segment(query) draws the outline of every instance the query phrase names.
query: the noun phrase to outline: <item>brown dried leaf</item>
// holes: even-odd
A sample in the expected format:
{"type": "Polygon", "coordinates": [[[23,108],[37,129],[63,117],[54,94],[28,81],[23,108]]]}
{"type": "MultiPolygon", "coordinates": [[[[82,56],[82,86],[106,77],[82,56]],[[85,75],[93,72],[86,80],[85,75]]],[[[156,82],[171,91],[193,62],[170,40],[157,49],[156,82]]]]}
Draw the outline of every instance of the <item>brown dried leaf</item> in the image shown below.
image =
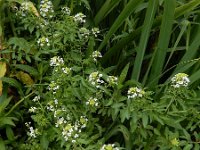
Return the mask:
{"type": "Polygon", "coordinates": [[[23,84],[30,85],[34,84],[34,82],[30,75],[29,74],[22,71],[19,71],[16,75],[16,76],[23,84]]]}

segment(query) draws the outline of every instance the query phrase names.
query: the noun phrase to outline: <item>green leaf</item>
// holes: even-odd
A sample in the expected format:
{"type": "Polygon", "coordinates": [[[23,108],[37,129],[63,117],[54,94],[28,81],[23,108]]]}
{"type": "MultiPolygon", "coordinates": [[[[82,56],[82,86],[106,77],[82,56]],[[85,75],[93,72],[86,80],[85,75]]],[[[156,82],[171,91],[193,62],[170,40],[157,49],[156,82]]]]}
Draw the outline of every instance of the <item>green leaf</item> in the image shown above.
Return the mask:
{"type": "Polygon", "coordinates": [[[15,126],[14,122],[11,120],[15,119],[16,121],[16,118],[12,117],[1,117],[0,120],[0,126],[8,125],[15,126]]]}
{"type": "Polygon", "coordinates": [[[34,68],[28,65],[18,64],[14,65],[12,65],[18,69],[20,69],[27,72],[28,73],[34,76],[38,76],[39,74],[39,72],[34,68]]]}
{"type": "Polygon", "coordinates": [[[6,129],[6,134],[8,139],[12,141],[13,139],[14,141],[15,136],[14,138],[14,133],[11,127],[9,126],[7,126],[6,129]]]}
{"type": "Polygon", "coordinates": [[[47,135],[45,134],[43,134],[40,139],[41,147],[45,150],[47,150],[49,145],[49,140],[48,142],[47,135]]]}
{"type": "Polygon", "coordinates": [[[19,50],[21,50],[25,52],[29,53],[31,49],[30,44],[30,43],[23,38],[13,37],[9,39],[8,43],[9,45],[13,45],[13,47],[14,49],[19,48],[19,50]]]}
{"type": "Polygon", "coordinates": [[[160,131],[158,129],[154,128],[154,133],[159,136],[161,135],[160,131]]]}
{"type": "Polygon", "coordinates": [[[120,115],[121,121],[122,123],[126,120],[125,119],[129,120],[130,116],[128,109],[123,109],[121,110],[120,111],[120,115]]]}
{"type": "Polygon", "coordinates": [[[129,68],[129,62],[122,71],[119,77],[119,83],[122,84],[126,78],[129,68]]]}
{"type": "Polygon", "coordinates": [[[0,114],[4,111],[6,107],[9,103],[12,97],[8,97],[10,98],[2,99],[1,98],[0,105],[0,114]]]}
{"type": "Polygon", "coordinates": [[[5,144],[2,138],[0,138],[0,150],[6,150],[5,145],[5,144]]]}
{"type": "Polygon", "coordinates": [[[174,119],[162,116],[160,117],[164,120],[162,121],[169,126],[173,127],[177,129],[182,129],[182,126],[179,124],[181,123],[179,123],[175,120],[174,119]]]}
{"type": "Polygon", "coordinates": [[[3,77],[1,78],[0,79],[4,82],[9,84],[9,85],[14,87],[18,89],[20,95],[21,94],[22,95],[23,94],[22,90],[22,86],[16,79],[7,77],[3,77]]]}
{"type": "Polygon", "coordinates": [[[188,144],[182,149],[185,150],[192,150],[193,146],[193,144],[188,144]]]}
{"type": "Polygon", "coordinates": [[[145,113],[143,113],[142,116],[142,123],[144,128],[146,128],[148,124],[148,119],[149,121],[148,115],[145,113]]]}

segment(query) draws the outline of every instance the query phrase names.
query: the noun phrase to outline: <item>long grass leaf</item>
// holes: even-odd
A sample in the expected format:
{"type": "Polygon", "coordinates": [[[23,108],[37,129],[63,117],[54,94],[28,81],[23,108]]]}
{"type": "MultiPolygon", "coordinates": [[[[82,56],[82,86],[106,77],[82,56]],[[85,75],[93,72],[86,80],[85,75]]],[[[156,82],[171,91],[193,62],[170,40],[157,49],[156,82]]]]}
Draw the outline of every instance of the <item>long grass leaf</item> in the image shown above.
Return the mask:
{"type": "Polygon", "coordinates": [[[122,11],[114,23],[111,27],[107,34],[106,35],[104,39],[101,43],[98,49],[99,51],[102,50],[102,49],[106,44],[111,37],[123,23],[128,16],[132,13],[141,1],[142,0],[130,0],[128,4],[126,6],[122,11]]]}
{"type": "MultiPolygon", "coordinates": [[[[184,65],[181,65],[177,66],[172,75],[173,75],[179,72],[183,72],[187,70],[190,66],[186,67],[185,66],[184,62],[186,63],[192,61],[196,55],[199,49],[200,43],[199,41],[200,37],[200,25],[197,25],[196,31],[195,31],[196,33],[194,37],[191,41],[191,43],[189,47],[188,48],[188,49],[182,58],[180,62],[184,65]],[[184,66],[184,69],[181,68],[184,66]]],[[[200,16],[199,14],[197,21],[199,21],[200,20],[200,16]]]]}
{"type": "Polygon", "coordinates": [[[118,4],[121,0],[113,0],[115,1],[110,0],[106,0],[102,7],[100,9],[97,13],[94,19],[94,24],[97,25],[112,11],[118,4]]]}
{"type": "Polygon", "coordinates": [[[132,79],[136,79],[134,80],[138,81],[140,75],[143,59],[147,45],[147,44],[151,30],[151,29],[154,19],[157,8],[158,2],[158,0],[150,0],[149,3],[146,13],[145,19],[143,25],[142,31],[143,31],[141,35],[139,46],[137,52],[136,61],[135,59],[134,68],[132,74],[132,79]]]}
{"type": "Polygon", "coordinates": [[[164,13],[163,15],[161,27],[159,37],[157,48],[155,52],[155,58],[152,65],[152,70],[151,70],[149,82],[150,81],[154,80],[153,84],[151,81],[152,86],[156,85],[158,83],[159,79],[155,80],[154,79],[161,74],[162,74],[162,71],[165,59],[167,52],[169,41],[171,36],[172,26],[174,22],[174,17],[176,2],[175,0],[166,0],[164,4],[164,13]]]}
{"type": "MultiPolygon", "coordinates": [[[[138,28],[130,33],[129,34],[128,36],[123,38],[117,42],[114,46],[110,48],[108,52],[106,52],[101,61],[102,63],[106,63],[106,61],[116,53],[121,50],[121,49],[127,45],[133,40],[141,33],[142,29],[143,28],[139,27],[138,28]]],[[[183,15],[189,11],[194,9],[195,8],[199,5],[200,5],[200,1],[198,0],[192,0],[191,2],[187,3],[186,4],[176,8],[175,10],[175,14],[174,17],[177,18],[183,15]]],[[[153,27],[154,28],[160,25],[161,21],[163,16],[161,15],[162,16],[158,16],[154,22],[153,27]]]]}

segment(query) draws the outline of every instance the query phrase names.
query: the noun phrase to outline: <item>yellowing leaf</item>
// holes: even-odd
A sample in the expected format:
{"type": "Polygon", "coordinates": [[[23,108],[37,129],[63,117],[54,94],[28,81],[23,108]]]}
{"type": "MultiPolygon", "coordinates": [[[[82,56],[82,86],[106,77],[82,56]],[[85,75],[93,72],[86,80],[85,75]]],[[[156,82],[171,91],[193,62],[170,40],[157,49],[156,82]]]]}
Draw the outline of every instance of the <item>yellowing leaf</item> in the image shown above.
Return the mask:
{"type": "Polygon", "coordinates": [[[34,82],[33,80],[28,73],[22,72],[24,71],[19,71],[16,75],[17,78],[23,83],[27,85],[31,85],[35,83],[34,82]]]}
{"type": "MultiPolygon", "coordinates": [[[[0,78],[4,76],[6,72],[6,63],[4,62],[0,62],[0,78]]],[[[2,95],[3,85],[1,79],[0,82],[0,97],[2,95]]]]}

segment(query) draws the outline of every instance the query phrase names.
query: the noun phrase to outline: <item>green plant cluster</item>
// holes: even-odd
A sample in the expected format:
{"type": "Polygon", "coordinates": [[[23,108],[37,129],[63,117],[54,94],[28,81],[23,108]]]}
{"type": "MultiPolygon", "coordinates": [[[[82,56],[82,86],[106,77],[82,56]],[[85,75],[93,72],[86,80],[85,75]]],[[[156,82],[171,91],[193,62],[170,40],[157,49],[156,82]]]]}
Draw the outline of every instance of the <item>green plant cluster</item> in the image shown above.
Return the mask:
{"type": "Polygon", "coordinates": [[[200,36],[199,15],[199,0],[113,0],[100,1],[96,0],[69,0],[65,1],[35,0],[30,1],[16,0],[7,1],[0,0],[0,150],[107,150],[130,150],[137,149],[154,150],[158,149],[165,150],[171,149],[176,150],[200,150],[200,124],[199,65],[199,42],[200,36]]]}

